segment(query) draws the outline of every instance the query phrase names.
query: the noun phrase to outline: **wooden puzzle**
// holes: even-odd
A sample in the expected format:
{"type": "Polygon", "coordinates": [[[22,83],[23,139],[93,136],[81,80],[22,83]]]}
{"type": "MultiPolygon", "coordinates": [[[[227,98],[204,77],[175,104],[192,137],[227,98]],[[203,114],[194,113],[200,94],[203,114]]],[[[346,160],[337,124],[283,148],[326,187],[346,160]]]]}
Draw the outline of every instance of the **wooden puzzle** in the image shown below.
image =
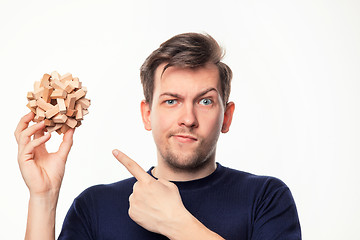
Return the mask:
{"type": "Polygon", "coordinates": [[[35,113],[34,122],[38,122],[45,121],[46,131],[51,132],[55,131],[59,134],[65,133],[70,128],[75,128],[81,125],[84,116],[89,113],[88,109],[90,105],[90,99],[85,98],[87,91],[86,87],[84,87],[77,77],[74,77],[69,73],[62,75],[55,71],[50,74],[44,74],[41,80],[34,83],[34,91],[27,93],[28,102],[27,106],[31,111],[35,113]]]}

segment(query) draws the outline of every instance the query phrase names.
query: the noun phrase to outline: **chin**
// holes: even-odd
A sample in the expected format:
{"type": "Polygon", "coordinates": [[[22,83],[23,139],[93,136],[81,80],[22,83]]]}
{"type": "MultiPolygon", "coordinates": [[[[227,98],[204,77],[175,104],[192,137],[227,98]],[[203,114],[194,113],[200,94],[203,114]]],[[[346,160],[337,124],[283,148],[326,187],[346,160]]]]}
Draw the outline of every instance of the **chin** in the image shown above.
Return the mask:
{"type": "Polygon", "coordinates": [[[209,163],[210,158],[208,156],[204,156],[200,154],[193,154],[186,156],[183,155],[185,154],[168,154],[170,153],[164,155],[163,158],[165,162],[166,162],[169,167],[176,171],[195,171],[201,168],[208,163],[209,163]]]}

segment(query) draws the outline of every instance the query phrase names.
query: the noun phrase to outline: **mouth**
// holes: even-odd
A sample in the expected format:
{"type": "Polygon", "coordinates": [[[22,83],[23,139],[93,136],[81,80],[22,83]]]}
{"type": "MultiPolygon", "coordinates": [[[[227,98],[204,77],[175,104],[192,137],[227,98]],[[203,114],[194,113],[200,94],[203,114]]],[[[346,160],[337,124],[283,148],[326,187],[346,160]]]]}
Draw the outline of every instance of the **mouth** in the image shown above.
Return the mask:
{"type": "Polygon", "coordinates": [[[181,134],[176,134],[172,136],[174,137],[174,138],[180,142],[185,143],[189,143],[198,141],[199,140],[195,137],[191,135],[181,134]]]}

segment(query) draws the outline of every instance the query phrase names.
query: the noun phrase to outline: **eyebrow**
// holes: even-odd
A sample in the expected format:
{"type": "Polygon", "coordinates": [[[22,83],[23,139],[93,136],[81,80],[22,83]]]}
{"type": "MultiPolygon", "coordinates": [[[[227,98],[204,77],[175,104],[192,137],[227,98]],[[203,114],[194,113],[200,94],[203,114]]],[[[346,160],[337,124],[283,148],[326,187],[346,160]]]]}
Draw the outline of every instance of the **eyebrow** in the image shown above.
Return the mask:
{"type": "MultiPolygon", "coordinates": [[[[212,88],[209,88],[201,92],[196,95],[196,98],[198,98],[208,93],[209,92],[214,91],[218,93],[218,90],[216,88],[210,87],[212,88]]],[[[177,98],[184,98],[180,95],[175,93],[169,92],[165,92],[163,93],[158,97],[160,98],[164,96],[171,96],[177,98]]]]}

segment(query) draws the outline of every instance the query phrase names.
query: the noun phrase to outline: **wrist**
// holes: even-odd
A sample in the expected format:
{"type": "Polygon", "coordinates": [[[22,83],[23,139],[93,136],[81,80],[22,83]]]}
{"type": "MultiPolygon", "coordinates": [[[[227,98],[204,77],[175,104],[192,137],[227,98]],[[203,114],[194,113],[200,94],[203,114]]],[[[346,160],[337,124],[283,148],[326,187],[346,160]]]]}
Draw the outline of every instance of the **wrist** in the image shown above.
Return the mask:
{"type": "Polygon", "coordinates": [[[214,232],[209,229],[204,225],[189,212],[186,213],[188,214],[185,214],[179,218],[177,224],[172,226],[173,227],[169,228],[168,235],[165,235],[171,240],[188,240],[193,239],[195,238],[200,240],[204,239],[209,240],[223,240],[223,238],[214,232]]]}
{"type": "Polygon", "coordinates": [[[29,202],[30,204],[41,205],[44,207],[56,207],[59,196],[59,191],[48,191],[50,192],[38,193],[34,193],[30,192],[30,197],[29,202]]]}
{"type": "Polygon", "coordinates": [[[193,223],[193,217],[185,208],[185,211],[178,214],[174,217],[172,217],[170,221],[166,221],[165,224],[162,229],[161,233],[170,239],[173,240],[181,239],[181,233],[186,229],[188,229],[187,226],[193,223]]]}
{"type": "Polygon", "coordinates": [[[30,194],[27,225],[25,239],[55,239],[55,224],[57,203],[59,194],[55,192],[49,192],[47,193],[38,194],[32,193],[30,194]]]}

